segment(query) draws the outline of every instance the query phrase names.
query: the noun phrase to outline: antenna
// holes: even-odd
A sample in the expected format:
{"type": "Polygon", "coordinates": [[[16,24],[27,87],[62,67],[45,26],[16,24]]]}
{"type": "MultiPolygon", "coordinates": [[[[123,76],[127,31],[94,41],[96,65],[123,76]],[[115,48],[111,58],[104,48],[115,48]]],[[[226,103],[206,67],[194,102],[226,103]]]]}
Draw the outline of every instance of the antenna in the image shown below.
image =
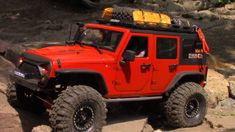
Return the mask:
{"type": "Polygon", "coordinates": [[[72,24],[70,24],[69,27],[69,42],[71,40],[72,28],[72,24]]]}

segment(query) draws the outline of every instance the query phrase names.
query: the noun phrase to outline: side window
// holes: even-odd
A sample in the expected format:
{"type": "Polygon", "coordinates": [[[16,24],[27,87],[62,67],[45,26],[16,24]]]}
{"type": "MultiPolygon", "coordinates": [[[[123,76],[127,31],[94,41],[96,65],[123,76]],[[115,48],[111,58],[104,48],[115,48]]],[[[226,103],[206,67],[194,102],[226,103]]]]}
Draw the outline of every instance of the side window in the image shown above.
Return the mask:
{"type": "Polygon", "coordinates": [[[183,55],[183,59],[191,59],[198,58],[198,55],[195,53],[201,53],[203,52],[202,47],[202,43],[200,42],[198,42],[192,39],[184,39],[182,45],[183,55]]]}
{"type": "Polygon", "coordinates": [[[132,36],[127,46],[126,50],[130,50],[135,51],[137,59],[138,58],[143,58],[148,57],[148,37],[132,36]]]}
{"type": "Polygon", "coordinates": [[[173,38],[157,38],[157,47],[156,45],[157,49],[157,53],[156,57],[159,59],[176,59],[177,57],[177,39],[173,38]]]}

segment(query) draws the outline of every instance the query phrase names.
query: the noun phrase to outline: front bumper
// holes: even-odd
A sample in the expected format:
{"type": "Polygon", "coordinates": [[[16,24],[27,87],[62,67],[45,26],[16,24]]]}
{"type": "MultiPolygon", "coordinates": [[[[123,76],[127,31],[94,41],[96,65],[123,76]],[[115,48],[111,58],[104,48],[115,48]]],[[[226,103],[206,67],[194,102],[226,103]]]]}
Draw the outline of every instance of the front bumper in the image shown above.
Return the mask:
{"type": "Polygon", "coordinates": [[[38,79],[28,79],[15,75],[13,71],[11,74],[10,72],[10,79],[17,84],[25,87],[31,90],[36,91],[41,91],[40,82],[40,80],[38,79]]]}

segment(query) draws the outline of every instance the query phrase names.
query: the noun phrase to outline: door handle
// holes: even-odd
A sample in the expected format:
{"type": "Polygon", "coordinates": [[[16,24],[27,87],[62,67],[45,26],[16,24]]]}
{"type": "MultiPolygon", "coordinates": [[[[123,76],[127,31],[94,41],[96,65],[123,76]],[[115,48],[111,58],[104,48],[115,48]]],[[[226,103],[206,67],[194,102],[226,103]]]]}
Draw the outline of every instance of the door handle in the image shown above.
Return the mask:
{"type": "Polygon", "coordinates": [[[151,64],[141,64],[141,68],[144,69],[149,69],[151,66],[151,64]]]}
{"type": "Polygon", "coordinates": [[[178,64],[171,64],[173,65],[169,65],[169,70],[172,72],[176,70],[178,66],[178,64]]]}

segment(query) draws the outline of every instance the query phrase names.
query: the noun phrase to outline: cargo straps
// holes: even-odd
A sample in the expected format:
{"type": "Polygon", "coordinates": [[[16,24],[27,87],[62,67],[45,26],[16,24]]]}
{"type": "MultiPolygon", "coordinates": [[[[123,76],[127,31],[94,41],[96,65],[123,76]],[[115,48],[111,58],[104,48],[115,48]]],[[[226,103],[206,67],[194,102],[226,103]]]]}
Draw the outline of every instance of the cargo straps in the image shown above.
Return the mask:
{"type": "Polygon", "coordinates": [[[210,50],[208,45],[206,41],[204,33],[203,34],[202,29],[198,28],[196,28],[196,31],[199,37],[202,42],[203,46],[203,49],[205,53],[209,53],[210,50]]]}

